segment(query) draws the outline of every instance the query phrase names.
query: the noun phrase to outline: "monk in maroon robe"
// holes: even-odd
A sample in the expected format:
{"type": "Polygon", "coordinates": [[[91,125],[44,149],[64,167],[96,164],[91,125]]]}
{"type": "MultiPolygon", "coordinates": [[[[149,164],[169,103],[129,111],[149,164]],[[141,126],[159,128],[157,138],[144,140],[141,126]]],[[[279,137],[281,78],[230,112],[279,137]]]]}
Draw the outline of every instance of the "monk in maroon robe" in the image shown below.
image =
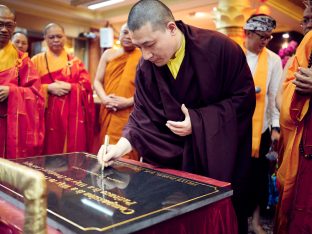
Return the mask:
{"type": "Polygon", "coordinates": [[[170,10],[159,1],[155,0],[137,2],[130,11],[128,19],[128,25],[132,42],[141,49],[144,60],[140,62],[137,69],[136,84],[137,89],[134,99],[134,109],[124,130],[123,136],[116,145],[112,145],[107,148],[102,146],[98,154],[98,160],[107,167],[117,158],[135,148],[146,162],[163,167],[172,168],[207,176],[216,179],[231,182],[234,190],[234,204],[238,217],[240,232],[247,232],[247,215],[242,202],[247,199],[248,170],[250,162],[251,148],[251,129],[252,117],[255,105],[255,90],[253,80],[243,52],[239,46],[222,34],[189,26],[180,21],[175,22],[170,10]]]}

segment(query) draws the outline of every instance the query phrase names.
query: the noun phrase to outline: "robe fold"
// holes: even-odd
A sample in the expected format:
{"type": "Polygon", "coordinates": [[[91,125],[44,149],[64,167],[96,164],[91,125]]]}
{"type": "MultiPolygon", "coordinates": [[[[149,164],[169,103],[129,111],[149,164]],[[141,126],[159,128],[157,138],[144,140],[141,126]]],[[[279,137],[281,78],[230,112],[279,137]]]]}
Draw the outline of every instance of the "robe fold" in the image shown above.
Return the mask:
{"type": "Polygon", "coordinates": [[[231,182],[234,190],[234,198],[242,201],[247,198],[249,168],[251,157],[252,117],[255,106],[255,90],[252,76],[243,51],[238,45],[221,34],[213,31],[200,29],[187,25],[180,21],[176,21],[177,25],[184,35],[186,40],[185,55],[176,79],[173,78],[167,66],[158,67],[149,61],[141,60],[137,68],[136,83],[136,91],[134,99],[134,109],[124,130],[123,134],[144,159],[147,162],[162,167],[166,167],[186,171],[224,181],[231,182]],[[183,121],[185,117],[181,110],[181,104],[185,104],[189,111],[192,125],[192,134],[184,137],[176,135],[166,127],[166,120],[183,121]]]}
{"type": "Polygon", "coordinates": [[[25,54],[19,51],[10,43],[7,45],[8,53],[2,55],[0,69],[0,85],[9,86],[9,94],[7,99],[0,103],[0,151],[1,157],[11,159],[22,157],[26,157],[38,155],[42,154],[42,150],[44,135],[44,99],[40,92],[40,82],[39,75],[29,57],[25,54]],[[14,56],[16,60],[13,65],[1,63],[5,60],[7,61],[13,58],[5,56],[14,56]]]}
{"type": "Polygon", "coordinates": [[[78,58],[68,55],[64,51],[57,59],[49,50],[46,55],[48,66],[45,57],[45,53],[38,54],[32,58],[40,74],[41,78],[43,92],[47,94],[47,100],[45,114],[45,126],[46,130],[44,144],[44,154],[52,154],[68,152],[83,151],[90,152],[92,147],[94,120],[94,105],[90,77],[83,64],[78,58]],[[71,90],[67,95],[59,96],[54,95],[47,92],[47,85],[57,81],[63,81],[71,84],[71,90]],[[50,72],[46,68],[49,67],[50,72]]]}
{"type": "MultiPolygon", "coordinates": [[[[300,158],[299,153],[299,147],[304,131],[308,124],[305,121],[308,117],[311,100],[311,95],[300,95],[295,90],[296,87],[293,82],[295,78],[294,73],[298,71],[298,66],[307,67],[312,49],[312,31],[310,31],[303,39],[297,49],[295,56],[288,70],[286,78],[283,84],[283,89],[280,122],[281,127],[282,145],[280,152],[279,159],[280,166],[277,172],[277,179],[280,186],[280,199],[279,208],[277,214],[277,220],[275,230],[276,233],[289,233],[289,226],[291,221],[293,221],[293,212],[296,207],[297,202],[295,198],[300,196],[298,188],[296,189],[297,184],[296,181],[298,174],[303,174],[298,171],[300,158]]],[[[300,211],[304,215],[304,210],[308,209],[307,213],[311,214],[312,202],[310,198],[310,206],[306,203],[305,208],[300,211]]],[[[305,185],[307,190],[312,185],[305,185]]],[[[301,181],[308,181],[302,178],[301,181]]],[[[310,191],[306,191],[311,194],[311,188],[310,191]]]]}
{"type": "MultiPolygon", "coordinates": [[[[135,49],[129,53],[127,52],[108,62],[106,67],[103,86],[105,91],[107,95],[113,94],[127,98],[133,97],[135,90],[135,85],[134,83],[136,71],[136,67],[138,63],[141,56],[141,53],[139,49],[135,49]]],[[[120,138],[122,134],[122,130],[128,121],[129,116],[133,108],[133,106],[116,111],[118,112],[110,111],[104,107],[106,106],[101,105],[100,115],[99,118],[101,129],[100,136],[101,144],[103,144],[104,138],[106,134],[110,136],[110,144],[116,144],[120,138]]],[[[127,158],[135,159],[139,159],[137,155],[134,151],[129,154],[127,154],[127,158]]]]}

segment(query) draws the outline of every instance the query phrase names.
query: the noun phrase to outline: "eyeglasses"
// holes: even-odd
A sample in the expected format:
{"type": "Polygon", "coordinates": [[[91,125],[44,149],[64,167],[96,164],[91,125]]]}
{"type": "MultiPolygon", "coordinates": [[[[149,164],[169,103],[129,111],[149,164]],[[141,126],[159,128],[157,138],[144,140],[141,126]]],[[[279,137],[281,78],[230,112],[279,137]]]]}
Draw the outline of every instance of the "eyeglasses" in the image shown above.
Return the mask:
{"type": "Polygon", "coordinates": [[[259,35],[260,40],[263,41],[269,41],[274,38],[273,37],[272,35],[262,35],[254,31],[252,32],[257,35],[258,37],[259,35]]]}
{"type": "Polygon", "coordinates": [[[14,30],[15,24],[15,22],[1,22],[0,20],[0,29],[4,28],[4,27],[9,30],[11,31],[14,30]]]}

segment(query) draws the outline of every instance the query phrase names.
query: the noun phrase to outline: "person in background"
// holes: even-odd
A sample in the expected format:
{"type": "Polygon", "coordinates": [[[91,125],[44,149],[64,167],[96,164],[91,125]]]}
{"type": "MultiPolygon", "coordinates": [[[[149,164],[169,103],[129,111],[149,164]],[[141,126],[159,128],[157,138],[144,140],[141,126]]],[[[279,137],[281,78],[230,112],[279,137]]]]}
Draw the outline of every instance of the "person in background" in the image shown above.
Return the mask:
{"type": "Polygon", "coordinates": [[[12,42],[18,50],[22,51],[23,52],[27,52],[28,48],[28,39],[26,34],[20,31],[16,31],[15,33],[14,31],[12,38],[12,42]]]}
{"type": "MultiPolygon", "coordinates": [[[[97,70],[94,82],[94,88],[98,95],[101,101],[101,109],[99,118],[101,127],[100,138],[100,145],[103,144],[104,136],[109,135],[111,144],[116,144],[122,135],[122,129],[126,124],[133,107],[133,97],[135,90],[134,82],[136,71],[136,67],[141,57],[141,52],[132,43],[129,34],[129,30],[126,24],[121,27],[119,41],[120,39],[121,48],[115,49],[107,49],[102,55],[97,70]]],[[[127,155],[128,158],[138,160],[138,155],[133,151],[127,155]]]]}
{"type": "Polygon", "coordinates": [[[311,213],[312,207],[312,186],[311,182],[312,174],[312,113],[311,105],[312,85],[312,34],[311,30],[312,22],[311,23],[312,15],[308,16],[307,13],[312,11],[312,1],[305,1],[306,7],[310,9],[305,10],[303,23],[305,35],[298,47],[294,58],[288,68],[281,92],[282,96],[280,124],[281,124],[281,134],[282,138],[281,145],[281,149],[279,153],[279,167],[277,173],[277,180],[280,193],[275,225],[275,233],[284,234],[292,234],[311,233],[312,227],[312,217],[311,213]]]}
{"type": "Polygon", "coordinates": [[[101,147],[98,154],[98,161],[106,166],[111,165],[113,161],[135,148],[146,162],[158,166],[176,169],[194,173],[220,180],[231,182],[234,190],[233,200],[239,224],[240,233],[247,233],[247,215],[245,203],[249,197],[249,170],[251,150],[251,137],[252,117],[255,105],[255,90],[253,80],[244,53],[238,44],[218,32],[196,28],[175,20],[169,8],[160,1],[156,0],[142,0],[133,6],[128,17],[128,26],[132,43],[141,49],[143,58],[138,65],[136,76],[136,92],[134,98],[134,107],[127,124],[120,139],[116,145],[110,145],[105,153],[105,147],[101,147]]]}
{"type": "MultiPolygon", "coordinates": [[[[301,25],[304,35],[308,33],[311,29],[312,31],[312,9],[311,5],[312,5],[311,1],[307,0],[309,1],[304,1],[304,3],[306,7],[303,13],[303,18],[300,25],[301,25]]],[[[296,57],[292,56],[287,62],[284,69],[283,77],[280,83],[277,96],[276,95],[276,100],[277,108],[279,109],[281,108],[282,98],[282,94],[283,88],[282,86],[286,77],[287,72],[289,67],[292,63],[293,62],[292,60],[296,57]]]]}
{"type": "Polygon", "coordinates": [[[252,73],[256,89],[256,107],[253,119],[252,158],[252,177],[253,184],[252,195],[249,200],[251,201],[251,207],[253,211],[252,218],[252,228],[255,233],[265,233],[260,224],[260,209],[266,209],[268,197],[268,185],[269,163],[265,156],[268,152],[272,142],[279,140],[279,112],[276,107],[275,99],[282,72],[282,63],[279,56],[266,48],[266,47],[272,36],[272,32],[276,25],[276,21],[270,16],[263,14],[257,14],[251,16],[247,21],[244,27],[245,35],[244,45],[246,49],[246,55],[247,61],[252,73]]]}
{"type": "Polygon", "coordinates": [[[43,34],[48,46],[48,50],[34,56],[32,60],[39,72],[41,79],[43,92],[46,96],[45,125],[46,129],[43,154],[53,154],[80,151],[90,151],[93,138],[94,106],[90,77],[83,64],[78,58],[68,54],[64,48],[66,39],[63,27],[54,23],[50,23],[44,29],[43,34]]]}
{"type": "Polygon", "coordinates": [[[16,25],[14,13],[9,8],[4,5],[0,5],[0,157],[5,158],[12,159],[37,155],[41,154],[43,144],[44,130],[44,101],[43,97],[40,93],[40,78],[33,64],[27,55],[17,50],[10,40],[16,25]]]}

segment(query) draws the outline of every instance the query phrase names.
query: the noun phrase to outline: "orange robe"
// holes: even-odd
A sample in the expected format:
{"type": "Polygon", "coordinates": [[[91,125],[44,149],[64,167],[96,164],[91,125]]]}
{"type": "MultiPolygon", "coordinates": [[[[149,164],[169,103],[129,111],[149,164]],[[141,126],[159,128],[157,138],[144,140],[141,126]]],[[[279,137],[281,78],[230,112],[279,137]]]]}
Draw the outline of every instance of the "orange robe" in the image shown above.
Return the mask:
{"type": "MultiPolygon", "coordinates": [[[[106,94],[113,94],[127,98],[133,97],[135,90],[135,85],[134,83],[136,71],[136,67],[141,57],[141,53],[138,48],[129,53],[125,52],[125,53],[109,62],[106,67],[103,86],[106,94]]],[[[132,106],[115,112],[107,110],[102,104],[99,119],[101,128],[100,137],[101,144],[103,144],[104,137],[106,134],[110,136],[110,144],[116,144],[121,136],[122,134],[122,130],[128,121],[129,116],[132,110],[132,106]]],[[[133,159],[138,159],[136,152],[132,152],[125,157],[133,159]]]]}
{"type": "Polygon", "coordinates": [[[39,92],[40,86],[40,81],[39,76],[28,56],[19,51],[10,43],[0,51],[0,85],[9,86],[9,94],[7,99],[0,103],[0,157],[11,159],[36,155],[40,155],[42,150],[44,133],[44,100],[42,96],[39,92]]]}
{"type": "Polygon", "coordinates": [[[50,50],[46,53],[41,53],[33,57],[32,60],[36,66],[40,74],[43,92],[45,93],[47,98],[45,114],[45,125],[46,129],[43,154],[51,154],[80,151],[86,151],[90,152],[93,138],[94,106],[90,78],[82,62],[77,58],[69,55],[64,51],[56,58],[50,50]],[[71,90],[67,95],[61,96],[53,95],[47,92],[47,86],[57,80],[67,82],[71,84],[71,90]]]}
{"type": "Polygon", "coordinates": [[[288,70],[286,79],[283,85],[283,90],[281,110],[280,120],[282,141],[282,147],[280,151],[280,166],[277,172],[277,177],[280,188],[280,200],[275,231],[277,233],[289,233],[289,226],[292,219],[293,200],[294,200],[296,180],[298,173],[299,159],[299,146],[305,126],[305,117],[307,116],[310,105],[311,96],[307,95],[299,95],[295,90],[295,85],[292,83],[295,78],[293,73],[297,72],[300,63],[300,67],[307,67],[310,54],[312,50],[312,31],[310,31],[304,38],[297,49],[296,54],[297,59],[295,58],[288,70]]]}

